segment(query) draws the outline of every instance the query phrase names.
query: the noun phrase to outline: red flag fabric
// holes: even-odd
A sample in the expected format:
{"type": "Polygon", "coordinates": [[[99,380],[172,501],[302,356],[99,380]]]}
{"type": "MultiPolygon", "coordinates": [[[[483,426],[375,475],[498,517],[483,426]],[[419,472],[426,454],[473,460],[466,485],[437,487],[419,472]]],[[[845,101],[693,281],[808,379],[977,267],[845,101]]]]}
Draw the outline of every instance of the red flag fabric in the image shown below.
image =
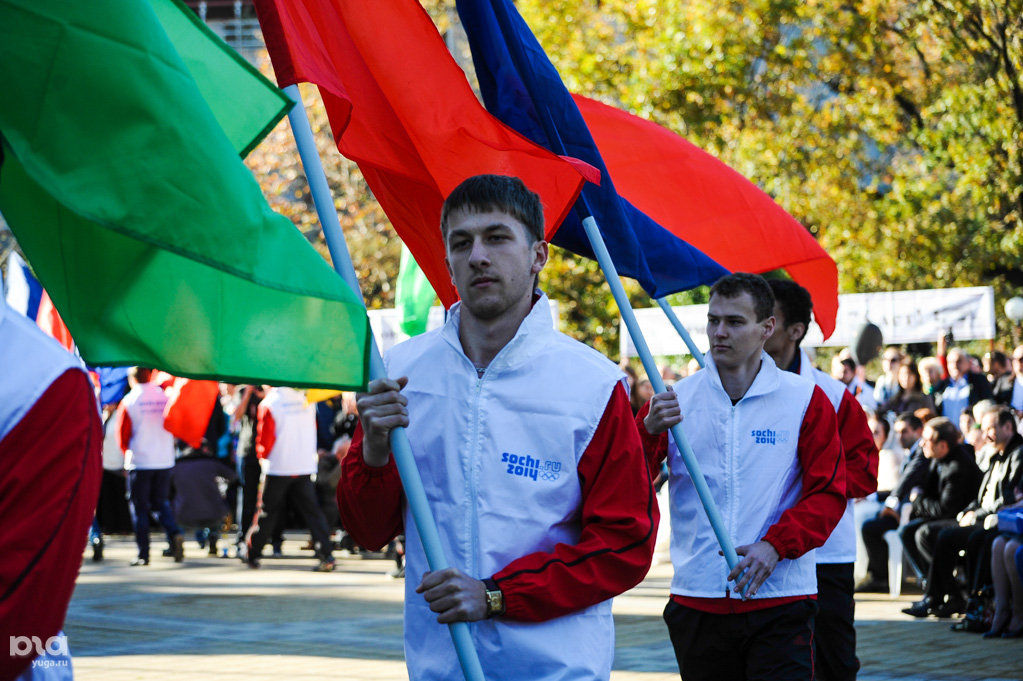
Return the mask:
{"type": "Polygon", "coordinates": [[[214,409],[215,403],[219,396],[219,384],[213,381],[177,378],[171,386],[166,389],[168,401],[164,411],[164,428],[177,438],[184,441],[194,448],[200,447],[214,409]]]}
{"type": "Polygon", "coordinates": [[[71,353],[75,353],[75,343],[70,333],[53,304],[47,292],[43,290],[41,296],[37,317],[37,324],[43,331],[55,339],[71,353]]]}
{"type": "Polygon", "coordinates": [[[815,318],[826,339],[834,332],[838,307],[838,274],[835,262],[801,224],[758,187],[724,163],[662,126],[580,95],[573,95],[620,194],[651,218],[729,270],[762,273],[781,268],[812,294],[815,318]]]}
{"type": "Polygon", "coordinates": [[[442,201],[464,178],[486,173],[518,176],[542,198],[548,239],[574,204],[584,180],[599,182],[599,172],[578,160],[561,158],[527,140],[490,115],[479,102],[426,12],[415,0],[375,0],[370,4],[355,0],[255,0],[256,10],[280,87],[306,81],[318,85],[338,148],[345,156],[357,162],[375,196],[446,307],[458,298],[446,269],[439,227],[442,201]]]}

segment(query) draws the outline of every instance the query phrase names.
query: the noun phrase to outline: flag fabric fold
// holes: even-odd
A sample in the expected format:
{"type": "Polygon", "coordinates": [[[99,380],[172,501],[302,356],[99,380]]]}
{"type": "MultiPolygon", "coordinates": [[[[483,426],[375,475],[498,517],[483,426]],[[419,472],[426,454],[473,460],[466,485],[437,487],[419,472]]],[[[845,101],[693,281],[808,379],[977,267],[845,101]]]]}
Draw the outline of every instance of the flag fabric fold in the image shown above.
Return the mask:
{"type": "MultiPolygon", "coordinates": [[[[0,167],[0,209],[71,333],[84,359],[94,365],[142,365],[163,368],[179,376],[302,386],[361,388],[366,382],[369,334],[364,306],[288,220],[272,211],[238,155],[248,145],[245,134],[228,139],[149,3],[126,0],[91,3],[41,4],[30,0],[0,0],[0,130],[3,158],[0,167]]],[[[253,97],[260,87],[236,88],[221,79],[217,96],[237,106],[237,91],[253,97]]],[[[273,118],[248,123],[255,140],[273,118]]],[[[236,71],[232,78],[258,78],[257,73],[236,71]]],[[[270,100],[280,98],[262,85],[270,100]]],[[[222,51],[208,40],[206,49],[222,51]]]]}
{"type": "Polygon", "coordinates": [[[399,326],[403,332],[409,336],[416,336],[426,331],[430,309],[437,295],[425,275],[406,246],[402,245],[399,271],[396,284],[395,304],[400,316],[399,326]]]}
{"type": "MultiPolygon", "coordinates": [[[[661,226],[617,193],[613,176],[608,170],[580,112],[551,62],[510,0],[458,0],[456,6],[468,38],[483,100],[487,110],[537,144],[589,163],[601,172],[601,185],[586,185],[581,195],[597,223],[619,274],[635,279],[654,298],[710,283],[727,273],[726,269],[679,236],[661,226]]],[[[595,257],[584,231],[578,211],[568,215],[552,242],[590,259],[595,257]]]]}
{"type": "Polygon", "coordinates": [[[339,151],[357,162],[373,194],[427,276],[445,307],[458,298],[444,264],[444,247],[439,233],[440,211],[444,199],[464,178],[487,173],[518,176],[541,197],[545,213],[545,232],[549,238],[571,208],[585,179],[598,182],[600,176],[591,168],[572,159],[564,159],[536,145],[490,115],[479,102],[428,15],[415,0],[377,0],[370,4],[353,0],[256,0],[255,5],[280,87],[306,81],[318,85],[339,151]]]}
{"type": "Polygon", "coordinates": [[[219,384],[214,381],[196,380],[177,378],[166,390],[168,400],[164,410],[164,428],[173,435],[195,449],[200,448],[214,409],[216,400],[219,399],[219,384]]]}
{"type": "Polygon", "coordinates": [[[756,185],[718,159],[668,129],[644,119],[580,95],[572,95],[618,188],[637,208],[732,271],[763,273],[782,268],[811,293],[816,321],[827,339],[835,329],[838,304],[838,274],[835,262],[804,227],[756,185]]]}

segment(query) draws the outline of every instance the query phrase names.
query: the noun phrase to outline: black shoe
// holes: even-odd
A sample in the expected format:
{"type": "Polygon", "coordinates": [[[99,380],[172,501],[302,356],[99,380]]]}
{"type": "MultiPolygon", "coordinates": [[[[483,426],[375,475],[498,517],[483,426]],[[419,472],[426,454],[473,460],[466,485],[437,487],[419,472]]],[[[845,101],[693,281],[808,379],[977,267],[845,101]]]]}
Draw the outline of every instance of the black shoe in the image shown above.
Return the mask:
{"type": "Polygon", "coordinates": [[[98,537],[93,539],[91,543],[93,551],[92,558],[93,562],[99,562],[103,560],[104,541],[102,537],[98,537]]]}
{"type": "Polygon", "coordinates": [[[987,639],[1000,638],[1007,632],[1010,619],[1007,618],[1000,626],[996,627],[992,626],[993,627],[983,633],[982,638],[987,639]]]}
{"type": "Polygon", "coordinates": [[[162,556],[165,557],[171,557],[174,555],[172,546],[162,551],[162,556]]]}
{"type": "Polygon", "coordinates": [[[255,557],[251,557],[245,561],[246,565],[251,569],[258,569],[261,567],[261,563],[259,559],[255,557]]]}
{"type": "Polygon", "coordinates": [[[336,564],[334,559],[332,557],[330,558],[321,559],[317,565],[313,569],[313,571],[320,572],[334,572],[336,564]]]}
{"type": "Polygon", "coordinates": [[[143,558],[139,557],[128,564],[131,566],[149,566],[149,558],[143,558]]]}
{"type": "Polygon", "coordinates": [[[926,618],[932,611],[932,603],[930,597],[924,596],[922,599],[914,603],[909,607],[902,609],[902,612],[917,618],[926,618]]]}
{"type": "Polygon", "coordinates": [[[1006,639],[1019,638],[1023,637],[1023,627],[1014,630],[1012,629],[1008,629],[1003,633],[1001,634],[1000,638],[1006,639]]]}
{"type": "Polygon", "coordinates": [[[184,539],[182,534],[176,534],[172,540],[172,555],[175,563],[179,563],[183,562],[184,556],[184,539]]]}

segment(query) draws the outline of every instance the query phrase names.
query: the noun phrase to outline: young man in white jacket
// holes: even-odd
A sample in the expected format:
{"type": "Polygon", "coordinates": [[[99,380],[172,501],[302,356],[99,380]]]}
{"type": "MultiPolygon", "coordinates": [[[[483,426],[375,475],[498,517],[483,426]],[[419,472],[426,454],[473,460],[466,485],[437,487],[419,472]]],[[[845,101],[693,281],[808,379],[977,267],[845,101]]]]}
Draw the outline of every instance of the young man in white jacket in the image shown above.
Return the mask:
{"type": "Polygon", "coordinates": [[[650,463],[669,457],[672,556],[675,572],[665,616],[681,673],[686,681],[763,679],[808,681],[814,677],[813,632],[817,590],[814,550],[826,541],[845,510],[845,469],[833,405],[812,380],[779,369],[763,347],[775,328],[774,299],[767,282],[757,275],[739,273],[725,276],[711,288],[707,328],[710,345],[706,368],[676,384],[674,390],[655,395],[637,416],[650,463]],[[680,421],[741,560],[733,570],[728,571],[687,470],[673,442],[669,446],[667,430],[680,421]]]}
{"type": "Polygon", "coordinates": [[[446,622],[468,621],[486,679],[544,680],[609,679],[614,645],[610,598],[640,582],[650,565],[656,531],[657,507],[621,373],[606,357],[554,330],[547,298],[534,287],[548,254],[540,199],[515,177],[479,176],[466,180],[449,195],[441,217],[447,265],[462,302],[453,306],[445,326],[394,347],[385,358],[391,380],[374,381],[358,401],[360,420],[337,492],[344,526],[361,546],[375,549],[406,528],[405,649],[410,678],[420,681],[461,677],[446,622]],[[424,552],[404,505],[396,469],[389,452],[388,434],[395,426],[405,426],[452,569],[429,573],[424,552]]]}

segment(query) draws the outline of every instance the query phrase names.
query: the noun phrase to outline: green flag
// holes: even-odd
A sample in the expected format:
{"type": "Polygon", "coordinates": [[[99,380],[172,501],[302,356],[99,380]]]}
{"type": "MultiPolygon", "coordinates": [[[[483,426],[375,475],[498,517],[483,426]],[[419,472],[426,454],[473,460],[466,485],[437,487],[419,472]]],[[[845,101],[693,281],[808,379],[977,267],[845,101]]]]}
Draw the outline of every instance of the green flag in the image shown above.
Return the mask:
{"type": "MultiPolygon", "coordinates": [[[[0,209],[73,336],[85,361],[95,365],[147,364],[183,376],[314,387],[361,388],[367,379],[368,321],[360,301],[287,219],[273,212],[238,155],[271,123],[269,118],[227,136],[149,4],[131,0],[107,0],[101,3],[0,0],[0,131],[3,156],[0,168],[0,209]]],[[[278,94],[249,82],[239,90],[206,91],[241,109],[250,106],[234,94],[270,98],[258,105],[273,111],[278,94]]],[[[250,69],[238,69],[233,79],[258,78],[250,69]]],[[[220,106],[222,120],[231,110],[220,106]]],[[[208,40],[208,50],[221,50],[208,40]]]]}
{"type": "Polygon", "coordinates": [[[403,243],[401,254],[399,272],[396,285],[396,306],[400,315],[400,327],[405,334],[414,336],[425,332],[430,309],[437,297],[426,276],[416,262],[408,248],[403,243]]]}

